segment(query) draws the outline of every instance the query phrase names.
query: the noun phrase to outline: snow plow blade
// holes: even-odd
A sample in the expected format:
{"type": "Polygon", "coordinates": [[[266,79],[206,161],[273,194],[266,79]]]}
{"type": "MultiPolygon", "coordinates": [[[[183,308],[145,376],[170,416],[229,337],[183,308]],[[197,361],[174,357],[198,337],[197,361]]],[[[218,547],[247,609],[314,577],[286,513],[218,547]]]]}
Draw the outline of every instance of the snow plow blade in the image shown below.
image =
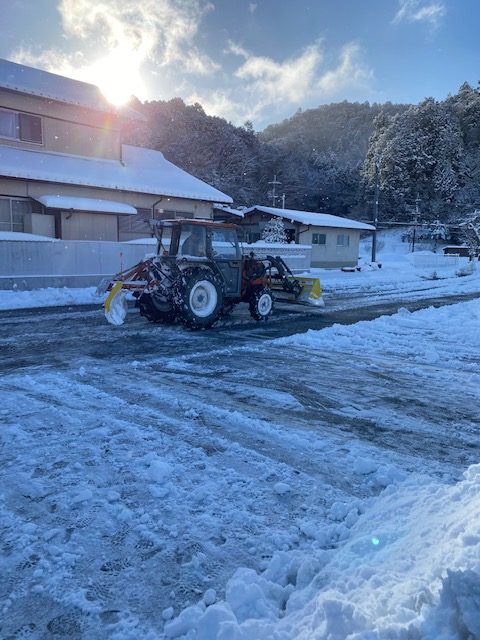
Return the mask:
{"type": "Polygon", "coordinates": [[[288,281],[293,285],[290,291],[286,290],[284,283],[272,281],[271,287],[275,294],[275,298],[280,301],[290,302],[299,304],[310,305],[321,307],[325,306],[322,294],[321,286],[319,278],[309,277],[300,277],[288,276],[288,281]]]}
{"type": "Polygon", "coordinates": [[[309,277],[298,277],[294,278],[302,285],[302,291],[300,295],[297,299],[297,302],[311,304],[311,305],[323,307],[325,304],[322,295],[320,280],[319,278],[309,277]]]}
{"type": "Polygon", "coordinates": [[[104,313],[108,323],[118,326],[124,323],[127,312],[127,293],[133,294],[138,296],[144,291],[148,284],[147,275],[149,270],[154,266],[151,260],[143,260],[133,267],[118,274],[111,279],[106,279],[102,281],[97,289],[97,295],[103,294],[109,292],[104,304],[104,313]]]}
{"type": "Polygon", "coordinates": [[[299,304],[306,304],[321,307],[325,306],[322,296],[321,284],[318,277],[300,276],[295,276],[283,259],[279,256],[269,256],[267,258],[271,265],[269,286],[275,293],[275,298],[281,301],[293,302],[299,304]]]}

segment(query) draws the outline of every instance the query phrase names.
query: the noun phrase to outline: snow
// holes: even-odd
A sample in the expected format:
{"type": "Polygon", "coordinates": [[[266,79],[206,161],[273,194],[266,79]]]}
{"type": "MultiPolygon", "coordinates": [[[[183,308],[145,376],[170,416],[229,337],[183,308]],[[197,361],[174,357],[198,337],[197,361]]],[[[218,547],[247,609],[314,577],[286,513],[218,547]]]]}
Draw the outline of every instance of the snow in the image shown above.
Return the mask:
{"type": "Polygon", "coordinates": [[[366,230],[374,230],[374,226],[346,218],[327,214],[285,209],[255,205],[243,211],[243,217],[253,212],[259,212],[282,218],[294,222],[298,222],[305,225],[353,229],[366,230]]]}
{"type": "Polygon", "coordinates": [[[0,241],[26,241],[49,242],[55,242],[55,238],[33,234],[26,233],[20,232],[0,231],[0,241]]]}
{"type": "Polygon", "coordinates": [[[110,213],[125,215],[136,215],[137,211],[135,207],[119,202],[95,198],[89,198],[77,197],[54,194],[38,196],[36,199],[47,208],[51,208],[69,210],[110,213]]]}
{"type": "MultiPolygon", "coordinates": [[[[165,159],[162,153],[154,150],[126,145],[122,145],[122,162],[117,161],[58,154],[51,152],[29,150],[4,145],[0,146],[0,175],[56,183],[96,187],[139,193],[153,194],[166,197],[177,197],[214,202],[232,203],[232,199],[213,187],[189,174],[165,159]]],[[[46,193],[50,195],[51,186],[46,193]]]]}
{"type": "MultiPolygon", "coordinates": [[[[3,363],[0,444],[3,477],[0,493],[0,575],[0,637],[37,637],[208,640],[467,640],[480,638],[480,509],[478,328],[480,321],[480,298],[467,302],[413,312],[401,307],[395,315],[264,341],[258,331],[241,343],[234,331],[189,333],[136,320],[115,329],[98,321],[99,311],[72,311],[69,325],[60,311],[19,317],[20,338],[10,337],[13,316],[4,314],[0,353],[3,363]],[[70,339],[78,347],[74,356],[66,349],[70,339]]],[[[429,281],[420,277],[398,243],[391,243],[381,269],[325,273],[328,296],[354,306],[365,296],[381,299],[384,293],[399,301],[408,292],[427,296],[426,285],[440,294],[479,290],[478,274],[429,281]]],[[[10,292],[56,301],[69,290],[10,292]]]]}
{"type": "Polygon", "coordinates": [[[93,304],[101,305],[106,296],[97,296],[96,291],[96,287],[80,288],[68,288],[47,288],[28,291],[12,290],[2,290],[0,297],[0,310],[19,309],[37,308],[57,306],[63,306],[93,304]]]}

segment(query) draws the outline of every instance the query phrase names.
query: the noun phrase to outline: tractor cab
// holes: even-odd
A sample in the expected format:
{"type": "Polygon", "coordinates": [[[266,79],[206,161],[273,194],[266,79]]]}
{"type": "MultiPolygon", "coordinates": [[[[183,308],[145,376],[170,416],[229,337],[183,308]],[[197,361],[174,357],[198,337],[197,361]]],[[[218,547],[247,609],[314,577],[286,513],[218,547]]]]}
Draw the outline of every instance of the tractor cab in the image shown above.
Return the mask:
{"type": "Polygon", "coordinates": [[[226,295],[239,296],[241,288],[242,264],[242,254],[237,235],[237,229],[235,225],[206,220],[178,219],[157,221],[154,227],[155,233],[158,240],[158,256],[162,258],[168,256],[171,260],[198,263],[206,263],[216,271],[219,271],[224,282],[226,295]]]}

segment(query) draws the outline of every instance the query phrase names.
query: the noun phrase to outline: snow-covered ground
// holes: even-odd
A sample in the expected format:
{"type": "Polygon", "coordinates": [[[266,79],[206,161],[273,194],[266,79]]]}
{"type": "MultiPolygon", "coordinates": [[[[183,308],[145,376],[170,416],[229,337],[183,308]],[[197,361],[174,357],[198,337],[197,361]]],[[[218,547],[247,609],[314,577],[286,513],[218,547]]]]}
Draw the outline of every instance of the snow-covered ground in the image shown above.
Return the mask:
{"type": "MultiPolygon", "coordinates": [[[[393,316],[271,340],[236,341],[235,327],[192,334],[178,327],[152,326],[133,314],[125,326],[113,328],[103,322],[98,311],[50,312],[4,317],[0,346],[0,363],[3,367],[0,444],[0,637],[8,639],[223,640],[472,640],[480,637],[480,507],[479,346],[480,304],[478,300],[412,313],[402,308],[393,316]]],[[[406,261],[399,275],[385,263],[379,270],[332,274],[330,284],[324,280],[327,298],[342,288],[356,295],[381,295],[387,281],[399,283],[390,294],[400,301],[409,275],[406,261]],[[352,278],[364,283],[352,291],[352,278]]],[[[452,277],[452,292],[465,281],[478,292],[478,276],[452,277]]],[[[411,278],[434,286],[447,280],[427,280],[412,272],[411,278]]]]}

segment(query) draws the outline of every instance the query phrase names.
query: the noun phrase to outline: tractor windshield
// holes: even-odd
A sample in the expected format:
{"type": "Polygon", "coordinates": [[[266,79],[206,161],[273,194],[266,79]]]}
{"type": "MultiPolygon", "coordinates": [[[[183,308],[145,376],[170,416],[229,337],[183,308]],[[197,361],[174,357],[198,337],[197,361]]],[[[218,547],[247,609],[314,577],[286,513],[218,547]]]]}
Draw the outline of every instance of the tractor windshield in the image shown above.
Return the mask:
{"type": "Polygon", "coordinates": [[[179,254],[186,258],[186,256],[193,257],[206,257],[206,231],[204,226],[184,224],[182,226],[179,241],[179,254]]]}
{"type": "Polygon", "coordinates": [[[211,239],[213,255],[216,258],[232,260],[236,259],[240,259],[241,255],[237,237],[236,229],[232,229],[219,227],[211,231],[211,239]]]}

